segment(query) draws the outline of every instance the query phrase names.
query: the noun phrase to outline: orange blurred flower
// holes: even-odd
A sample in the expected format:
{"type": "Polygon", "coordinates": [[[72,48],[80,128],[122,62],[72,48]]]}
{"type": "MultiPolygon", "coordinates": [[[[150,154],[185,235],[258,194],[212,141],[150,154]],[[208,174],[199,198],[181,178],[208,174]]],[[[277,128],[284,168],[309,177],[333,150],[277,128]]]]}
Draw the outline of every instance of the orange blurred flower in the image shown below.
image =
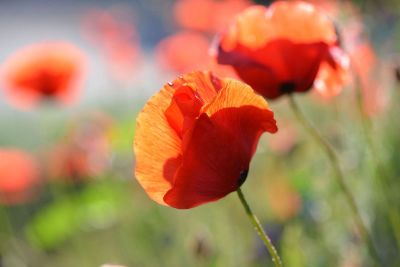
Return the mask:
{"type": "Polygon", "coordinates": [[[300,1],[287,2],[283,1],[277,1],[267,8],[262,6],[253,6],[240,13],[233,24],[220,38],[217,54],[217,59],[220,64],[232,65],[240,77],[258,92],[267,98],[274,99],[284,94],[295,92],[304,92],[311,89],[317,79],[319,88],[327,95],[335,95],[340,91],[337,85],[341,83],[343,71],[347,68],[348,61],[338,46],[338,41],[333,23],[327,16],[314,6],[308,3],[300,1]]]}
{"type": "Polygon", "coordinates": [[[205,69],[210,61],[208,53],[209,45],[209,40],[202,34],[190,31],[181,31],[162,40],[156,47],[156,56],[158,61],[163,69],[170,70],[180,73],[184,73],[194,69],[205,69]]]}
{"type": "Polygon", "coordinates": [[[129,9],[115,9],[109,10],[93,9],[84,16],[83,26],[84,34],[88,40],[98,47],[105,58],[111,71],[111,73],[116,80],[124,82],[130,81],[137,66],[140,56],[140,51],[139,38],[133,23],[131,20],[132,15],[129,9]]]}
{"type": "Polygon", "coordinates": [[[136,157],[136,178],[151,198],[158,203],[176,208],[191,208],[208,202],[215,201],[236,190],[246,179],[250,161],[255,151],[259,138],[263,132],[267,131],[273,133],[277,131],[276,123],[266,101],[245,84],[231,79],[220,79],[208,72],[194,72],[180,77],[165,86],[149,100],[137,119],[136,135],[134,141],[134,149],[136,157]]]}
{"type": "Polygon", "coordinates": [[[73,128],[65,140],[51,151],[48,158],[49,163],[49,174],[51,178],[64,180],[70,182],[79,182],[91,179],[101,174],[107,167],[109,160],[110,143],[108,138],[108,134],[111,127],[112,121],[105,115],[97,113],[80,121],[77,126],[73,128]]]}
{"type": "Polygon", "coordinates": [[[214,58],[210,54],[210,46],[211,40],[203,34],[193,31],[181,31],[163,39],[156,47],[156,57],[158,62],[163,69],[179,74],[188,72],[194,70],[204,70],[202,69],[210,70],[218,76],[236,78],[237,76],[231,66],[218,65],[214,58]]]}
{"type": "Polygon", "coordinates": [[[223,29],[235,15],[250,5],[250,1],[244,0],[179,0],[175,3],[174,10],[174,14],[177,22],[183,27],[187,29],[196,30],[207,32],[215,33],[223,29]]]}
{"type": "Polygon", "coordinates": [[[156,48],[156,57],[160,65],[163,69],[175,72],[180,74],[194,70],[200,70],[205,69],[210,70],[217,75],[227,77],[236,78],[233,68],[229,66],[218,65],[214,57],[210,56],[209,53],[210,40],[203,34],[193,31],[181,31],[173,35],[167,37],[158,44],[156,48]]]}
{"type": "Polygon", "coordinates": [[[64,103],[69,103],[74,99],[84,77],[85,59],[84,55],[77,47],[70,43],[64,42],[45,42],[43,43],[37,43],[26,47],[16,52],[7,59],[2,69],[2,80],[3,86],[10,101],[18,107],[26,109],[30,108],[42,100],[52,99],[64,103]]]}
{"type": "Polygon", "coordinates": [[[39,182],[39,170],[35,160],[30,155],[23,151],[14,149],[2,148],[0,151],[0,204],[5,205],[19,204],[23,203],[31,198],[33,194],[34,188],[39,182]]]}

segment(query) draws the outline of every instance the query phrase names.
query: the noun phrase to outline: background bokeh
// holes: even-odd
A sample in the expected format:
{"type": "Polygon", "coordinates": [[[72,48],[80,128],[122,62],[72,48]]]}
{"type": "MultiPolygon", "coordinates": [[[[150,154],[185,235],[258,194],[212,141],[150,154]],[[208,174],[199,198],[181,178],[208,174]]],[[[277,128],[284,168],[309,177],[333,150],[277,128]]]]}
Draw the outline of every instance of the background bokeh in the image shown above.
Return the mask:
{"type": "MultiPolygon", "coordinates": [[[[185,0],[87,1],[66,1],[0,1],[0,69],[11,54],[32,43],[48,41],[67,41],[80,48],[86,57],[83,83],[74,102],[66,104],[45,101],[30,109],[20,109],[9,102],[4,89],[0,91],[0,149],[18,149],[30,154],[38,167],[38,181],[23,183],[23,198],[15,202],[0,189],[0,266],[11,267],[38,266],[45,267],[98,266],[112,264],[128,266],[272,266],[268,255],[252,228],[236,196],[232,194],[219,201],[188,210],[177,210],[161,206],[150,200],[134,178],[134,160],[132,145],[135,129],[135,118],[149,97],[180,73],[198,69],[210,69],[223,76],[235,76],[230,68],[218,66],[209,55],[208,50],[215,36],[235,14],[253,2],[243,0],[217,1],[203,1],[204,8],[185,0]],[[212,9],[205,2],[219,2],[212,9]]],[[[346,178],[386,266],[400,266],[400,106],[400,1],[358,1],[316,1],[337,23],[344,47],[352,59],[355,76],[345,87],[340,95],[329,99],[314,92],[297,96],[302,109],[338,152],[346,178]]],[[[353,224],[351,215],[339,188],[330,177],[332,173],[326,158],[320,149],[302,129],[291,112],[285,99],[270,102],[280,129],[276,135],[263,136],[251,165],[250,173],[243,189],[250,203],[276,245],[287,267],[351,267],[372,266],[353,224]]],[[[9,174],[0,172],[0,181],[9,174]]]]}

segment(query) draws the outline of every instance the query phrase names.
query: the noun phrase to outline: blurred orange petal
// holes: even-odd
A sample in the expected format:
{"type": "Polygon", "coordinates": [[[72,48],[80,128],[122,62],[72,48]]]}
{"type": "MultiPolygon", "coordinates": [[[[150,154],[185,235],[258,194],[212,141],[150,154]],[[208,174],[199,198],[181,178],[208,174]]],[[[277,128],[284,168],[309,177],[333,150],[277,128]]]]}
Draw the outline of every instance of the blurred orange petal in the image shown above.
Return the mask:
{"type": "Polygon", "coordinates": [[[319,95],[328,100],[340,94],[345,84],[347,84],[350,80],[350,59],[342,50],[337,47],[330,47],[330,55],[336,59],[332,59],[336,64],[333,65],[326,62],[322,62],[318,73],[316,78],[314,82],[314,88],[319,95]]]}
{"type": "Polygon", "coordinates": [[[248,47],[254,49],[264,46],[267,42],[278,39],[284,39],[289,40],[295,43],[303,43],[324,42],[328,44],[334,44],[337,40],[335,29],[333,23],[326,15],[313,5],[300,1],[287,2],[283,1],[277,1],[267,8],[263,6],[253,6],[248,8],[237,16],[234,24],[226,34],[220,44],[226,49],[237,43],[248,47]]]}
{"type": "Polygon", "coordinates": [[[35,187],[39,182],[39,170],[36,162],[32,157],[32,156],[23,151],[14,149],[8,149],[2,148],[0,151],[0,204],[8,205],[15,204],[19,204],[24,202],[31,198],[35,187]]]}
{"type": "Polygon", "coordinates": [[[156,47],[156,57],[160,65],[163,69],[181,73],[187,72],[191,70],[198,70],[206,68],[210,59],[208,53],[210,42],[206,37],[199,33],[188,31],[181,31],[162,40],[156,47]]]}

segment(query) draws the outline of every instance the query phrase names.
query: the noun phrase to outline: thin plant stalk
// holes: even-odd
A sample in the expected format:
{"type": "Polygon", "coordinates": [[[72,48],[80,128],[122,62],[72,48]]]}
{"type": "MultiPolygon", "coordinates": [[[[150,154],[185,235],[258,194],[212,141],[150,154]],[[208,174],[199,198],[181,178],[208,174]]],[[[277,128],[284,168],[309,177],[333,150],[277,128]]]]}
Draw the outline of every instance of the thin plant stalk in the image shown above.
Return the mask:
{"type": "Polygon", "coordinates": [[[363,133],[365,137],[368,149],[369,149],[372,160],[374,163],[376,172],[375,177],[381,192],[381,196],[385,202],[384,204],[388,209],[388,214],[387,214],[396,241],[397,248],[400,249],[400,236],[399,221],[400,215],[397,211],[395,207],[393,207],[391,198],[393,193],[391,193],[392,190],[390,186],[390,176],[385,166],[379,157],[378,150],[373,139],[372,130],[372,123],[367,114],[365,113],[363,103],[363,94],[360,85],[356,91],[357,104],[362,126],[363,133]]]}
{"type": "Polygon", "coordinates": [[[261,225],[258,219],[252,211],[241,190],[241,188],[238,188],[237,191],[238,196],[244,208],[246,213],[254,227],[258,235],[259,235],[263,242],[265,246],[268,250],[276,267],[283,267],[282,261],[281,260],[276,249],[268,236],[261,225]]]}
{"type": "Polygon", "coordinates": [[[377,266],[382,266],[376,249],[370,234],[365,224],[364,223],[358,208],[354,197],[349,187],[345,182],[344,175],[340,167],[338,157],[335,152],[332,146],[322,137],[318,131],[307,119],[300,109],[292,94],[289,94],[289,100],[290,106],[294,113],[297,119],[318,144],[321,148],[326,154],[334,172],[334,177],[339,186],[343,193],[349,206],[351,211],[358,230],[363,240],[367,243],[370,254],[374,259],[377,266]]]}
{"type": "Polygon", "coordinates": [[[24,257],[24,252],[22,248],[20,246],[17,241],[17,232],[13,225],[13,223],[10,216],[8,208],[2,205],[0,205],[0,213],[1,229],[0,233],[4,235],[4,239],[0,240],[0,266],[2,266],[1,257],[2,257],[4,252],[3,250],[7,244],[8,244],[13,247],[18,254],[22,257],[24,257]]]}
{"type": "MultiPolygon", "coordinates": [[[[9,215],[7,210],[5,206],[0,205],[0,221],[1,223],[0,234],[4,236],[3,237],[1,240],[0,247],[0,255],[4,254],[3,253],[3,250],[6,245],[6,243],[9,239],[14,237],[15,236],[13,227],[9,217],[9,215]]],[[[1,260],[0,263],[1,265],[1,260]]]]}

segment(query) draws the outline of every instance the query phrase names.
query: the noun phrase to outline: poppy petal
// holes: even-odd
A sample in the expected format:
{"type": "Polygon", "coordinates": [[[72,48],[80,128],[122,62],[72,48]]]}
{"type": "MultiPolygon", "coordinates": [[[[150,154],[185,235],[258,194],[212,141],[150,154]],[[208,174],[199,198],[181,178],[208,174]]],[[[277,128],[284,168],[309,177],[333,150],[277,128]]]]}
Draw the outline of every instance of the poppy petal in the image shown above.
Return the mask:
{"type": "Polygon", "coordinates": [[[171,128],[165,116],[164,112],[170,104],[175,89],[168,85],[166,85],[155,95],[147,103],[137,118],[136,133],[134,144],[134,148],[136,159],[136,167],[135,176],[138,181],[152,199],[161,204],[165,205],[163,198],[164,194],[171,188],[171,182],[174,175],[179,164],[179,157],[181,149],[181,141],[173,128],[171,128]],[[164,168],[165,161],[168,161],[168,168],[164,168]]]}
{"type": "Polygon", "coordinates": [[[282,94],[291,91],[303,92],[310,89],[317,74],[321,62],[326,58],[329,48],[325,43],[321,42],[306,44],[300,44],[284,39],[279,39],[267,43],[264,47],[255,50],[239,45],[238,48],[232,51],[224,51],[221,46],[218,55],[218,61],[222,64],[229,64],[233,66],[243,80],[253,86],[255,90],[266,97],[272,99],[279,97],[282,94]],[[291,84],[291,88],[284,88],[287,84],[291,84]]]}
{"type": "Polygon", "coordinates": [[[335,28],[329,17],[325,15],[325,13],[320,11],[317,7],[309,3],[302,1],[277,1],[271,5],[266,13],[266,16],[272,30],[269,34],[271,39],[282,38],[288,39],[294,42],[305,43],[310,43],[322,41],[333,45],[337,40],[335,28]]]}
{"type": "Polygon", "coordinates": [[[264,131],[275,132],[277,129],[273,114],[268,108],[266,101],[260,96],[256,95],[250,87],[242,83],[231,80],[227,80],[215,99],[208,105],[204,107],[204,112],[196,121],[190,133],[186,136],[187,140],[182,141],[187,144],[183,147],[182,164],[174,178],[172,187],[164,197],[164,201],[169,205],[176,208],[191,208],[207,202],[214,201],[237,189],[243,183],[248,171],[251,158],[255,151],[259,138],[264,131]]]}
{"type": "Polygon", "coordinates": [[[267,8],[263,6],[253,6],[248,8],[236,17],[235,24],[227,31],[222,39],[222,44],[225,49],[232,49],[236,43],[255,49],[262,47],[268,42],[278,39],[286,39],[296,43],[312,43],[322,41],[333,45],[337,40],[335,28],[330,19],[321,12],[313,5],[300,1],[287,2],[283,1],[277,1],[267,8]]]}
{"type": "Polygon", "coordinates": [[[273,114],[264,98],[254,92],[252,88],[245,84],[231,79],[225,79],[224,84],[220,92],[214,100],[208,105],[204,107],[204,110],[218,126],[222,128],[243,143],[244,147],[248,147],[247,151],[249,158],[253,155],[260,136],[265,130],[274,134],[277,130],[276,122],[273,114]]]}
{"type": "Polygon", "coordinates": [[[181,138],[186,131],[191,125],[199,114],[201,108],[203,103],[197,93],[191,88],[187,86],[182,86],[176,90],[174,94],[170,105],[165,112],[166,118],[170,125],[177,133],[181,138]]]}
{"type": "Polygon", "coordinates": [[[331,47],[329,50],[328,60],[322,63],[319,70],[316,78],[314,82],[314,88],[320,95],[326,99],[330,99],[333,97],[338,95],[342,90],[344,85],[349,81],[350,59],[340,48],[336,47],[331,47]]]}
{"type": "Polygon", "coordinates": [[[208,103],[212,101],[215,97],[217,93],[221,88],[222,84],[221,85],[221,80],[208,71],[196,71],[198,72],[193,72],[180,77],[178,80],[181,85],[185,85],[190,87],[197,92],[204,103],[208,103]]]}
{"type": "Polygon", "coordinates": [[[166,110],[165,114],[170,125],[176,132],[182,138],[187,129],[191,127],[194,121],[199,115],[200,110],[203,105],[210,102],[215,97],[221,86],[221,81],[210,72],[203,71],[205,72],[193,72],[180,77],[170,84],[175,90],[170,104],[166,110]]]}

